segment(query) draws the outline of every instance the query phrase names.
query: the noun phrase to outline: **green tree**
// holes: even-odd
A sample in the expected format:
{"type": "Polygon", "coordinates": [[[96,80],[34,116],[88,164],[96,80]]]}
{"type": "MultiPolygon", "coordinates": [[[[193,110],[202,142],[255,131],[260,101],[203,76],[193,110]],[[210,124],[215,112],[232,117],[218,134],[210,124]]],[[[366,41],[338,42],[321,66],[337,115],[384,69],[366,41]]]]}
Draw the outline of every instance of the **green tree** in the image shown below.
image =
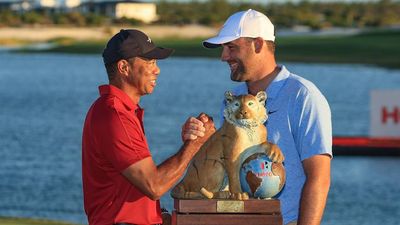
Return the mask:
{"type": "Polygon", "coordinates": [[[21,19],[23,23],[28,24],[44,24],[44,25],[53,23],[51,18],[49,17],[47,13],[34,11],[30,11],[21,15],[21,19]]]}
{"type": "Polygon", "coordinates": [[[92,13],[90,13],[85,15],[86,24],[92,26],[97,26],[105,24],[107,22],[107,18],[104,16],[98,14],[92,13]]]}
{"type": "Polygon", "coordinates": [[[0,26],[20,26],[22,23],[21,19],[19,15],[9,10],[5,10],[0,12],[0,26]]]}

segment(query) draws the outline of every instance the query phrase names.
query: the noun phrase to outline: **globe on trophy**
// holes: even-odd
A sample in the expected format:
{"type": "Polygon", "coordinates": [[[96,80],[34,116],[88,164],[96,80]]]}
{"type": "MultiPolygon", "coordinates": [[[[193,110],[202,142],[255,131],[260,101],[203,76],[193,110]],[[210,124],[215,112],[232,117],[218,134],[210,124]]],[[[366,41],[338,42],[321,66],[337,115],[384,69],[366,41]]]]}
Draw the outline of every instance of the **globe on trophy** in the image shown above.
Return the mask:
{"type": "Polygon", "coordinates": [[[240,169],[240,177],[241,187],[243,191],[248,193],[250,197],[264,199],[272,198],[279,194],[284,186],[285,182],[285,171],[284,167],[282,163],[275,163],[270,160],[266,154],[262,153],[257,153],[250,156],[246,159],[243,162],[240,169]]]}

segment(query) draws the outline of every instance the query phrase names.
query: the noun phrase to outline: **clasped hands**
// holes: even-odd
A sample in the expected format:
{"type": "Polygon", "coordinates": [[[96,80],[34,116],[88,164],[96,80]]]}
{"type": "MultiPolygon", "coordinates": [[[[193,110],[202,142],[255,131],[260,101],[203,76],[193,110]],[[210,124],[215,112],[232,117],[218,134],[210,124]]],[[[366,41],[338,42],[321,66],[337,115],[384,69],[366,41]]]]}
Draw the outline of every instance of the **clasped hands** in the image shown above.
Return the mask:
{"type": "Polygon", "coordinates": [[[181,135],[183,142],[189,141],[196,142],[203,144],[215,131],[216,130],[214,124],[213,120],[211,117],[204,113],[200,113],[198,117],[197,118],[193,117],[188,118],[184,124],[183,123],[181,135]]]}

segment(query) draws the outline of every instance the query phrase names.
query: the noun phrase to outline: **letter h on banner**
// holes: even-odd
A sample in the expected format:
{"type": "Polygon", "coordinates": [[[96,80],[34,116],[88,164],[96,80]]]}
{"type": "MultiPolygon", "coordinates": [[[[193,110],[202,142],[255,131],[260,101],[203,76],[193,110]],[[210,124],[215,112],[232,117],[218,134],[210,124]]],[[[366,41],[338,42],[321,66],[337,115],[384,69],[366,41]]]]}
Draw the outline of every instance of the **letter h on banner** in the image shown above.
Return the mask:
{"type": "Polygon", "coordinates": [[[375,137],[395,137],[400,138],[400,90],[374,90],[371,92],[370,105],[370,136],[375,137]]]}
{"type": "Polygon", "coordinates": [[[398,124],[400,119],[400,111],[398,107],[396,107],[389,109],[387,109],[389,108],[384,106],[383,108],[382,106],[382,111],[381,113],[382,123],[385,124],[391,121],[388,120],[392,120],[394,122],[392,123],[398,124]]]}

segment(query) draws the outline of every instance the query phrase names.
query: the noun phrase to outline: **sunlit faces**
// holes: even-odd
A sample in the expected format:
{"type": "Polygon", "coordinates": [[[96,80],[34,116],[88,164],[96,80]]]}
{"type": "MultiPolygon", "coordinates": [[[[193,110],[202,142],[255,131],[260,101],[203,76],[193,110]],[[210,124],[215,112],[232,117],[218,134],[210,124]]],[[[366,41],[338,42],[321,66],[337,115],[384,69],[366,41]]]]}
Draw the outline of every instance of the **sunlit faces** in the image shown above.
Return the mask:
{"type": "Polygon", "coordinates": [[[137,57],[130,62],[130,70],[127,81],[131,85],[137,90],[138,95],[143,96],[141,95],[151,94],[155,88],[157,79],[160,72],[160,70],[155,59],[149,59],[137,57]]]}
{"type": "Polygon", "coordinates": [[[251,73],[248,72],[251,71],[251,61],[254,54],[252,46],[252,42],[244,38],[240,38],[222,45],[222,49],[221,60],[227,62],[230,68],[231,72],[231,80],[236,81],[248,81],[251,77],[251,73]]]}

